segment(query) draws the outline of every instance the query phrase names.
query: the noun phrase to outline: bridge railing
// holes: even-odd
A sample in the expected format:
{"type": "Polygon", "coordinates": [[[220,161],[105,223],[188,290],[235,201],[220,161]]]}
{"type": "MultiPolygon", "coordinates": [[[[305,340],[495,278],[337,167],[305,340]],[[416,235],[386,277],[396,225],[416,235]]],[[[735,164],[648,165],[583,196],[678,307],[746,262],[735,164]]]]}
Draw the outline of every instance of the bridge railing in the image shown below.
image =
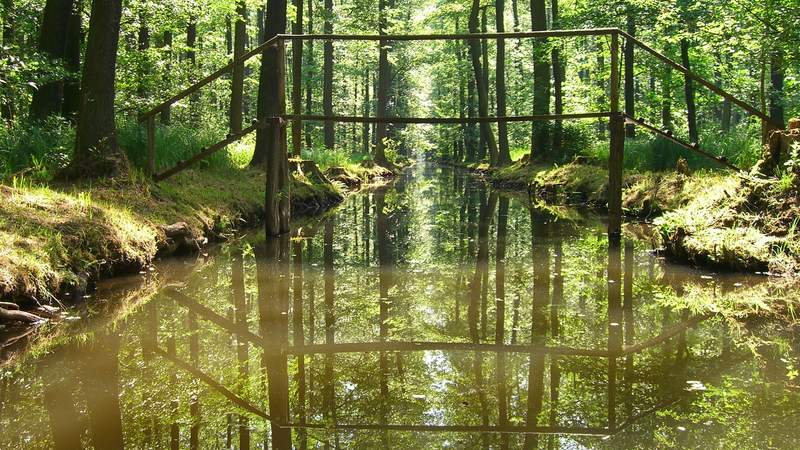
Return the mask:
{"type": "MultiPolygon", "coordinates": [[[[453,124],[576,120],[595,118],[608,118],[610,134],[609,171],[609,233],[617,236],[621,228],[622,207],[621,202],[625,124],[636,124],[689,150],[734,170],[740,170],[727,160],[702,150],[696,142],[687,142],[677,137],[669,130],[660,129],[626,113],[620,106],[621,62],[620,40],[624,39],[663,63],[761,120],[764,127],[778,128],[765,113],[741,100],[632,36],[616,28],[592,29],[555,30],[522,32],[467,34],[380,35],[311,34],[301,35],[281,34],[275,36],[158,105],[140,114],[139,121],[147,124],[147,171],[157,182],[179,172],[260,128],[271,126],[282,127],[288,122],[292,123],[293,154],[300,155],[302,122],[309,121],[364,123],[453,124]],[[293,85],[291,96],[292,112],[286,113],[286,79],[280,79],[278,114],[274,117],[257,117],[250,126],[239,131],[231,131],[224,140],[203,149],[193,157],[158,174],[155,162],[156,115],[232,71],[236,67],[274,47],[279,48],[278,73],[286,74],[285,46],[287,41],[293,42],[295,52],[302,53],[302,42],[315,40],[330,41],[375,41],[381,43],[393,41],[455,41],[563,38],[579,36],[610,37],[610,73],[608,95],[609,110],[591,112],[493,117],[381,117],[303,114],[300,109],[302,65],[297,57],[292,71],[293,85]]],[[[281,141],[274,144],[282,146],[283,155],[289,153],[284,132],[281,141]]]]}

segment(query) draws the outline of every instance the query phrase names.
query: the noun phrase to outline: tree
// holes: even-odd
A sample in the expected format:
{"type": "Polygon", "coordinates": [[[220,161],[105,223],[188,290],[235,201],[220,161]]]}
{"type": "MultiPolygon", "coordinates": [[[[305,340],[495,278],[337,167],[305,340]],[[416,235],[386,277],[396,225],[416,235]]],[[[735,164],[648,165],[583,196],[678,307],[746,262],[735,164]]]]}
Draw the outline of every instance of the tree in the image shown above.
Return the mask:
{"type": "MultiPolygon", "coordinates": [[[[285,127],[276,120],[265,127],[258,128],[254,154],[250,166],[266,166],[265,228],[268,235],[277,235],[289,231],[289,210],[290,200],[288,162],[285,151],[286,133],[285,127]]],[[[285,73],[281,70],[284,56],[283,45],[264,48],[262,55],[262,61],[259,80],[258,105],[258,120],[263,120],[283,114],[285,110],[284,87],[284,79],[285,73]]],[[[267,6],[270,13],[267,15],[265,29],[267,39],[286,32],[287,21],[286,12],[287,0],[269,0],[267,6]]]]}
{"type": "Polygon", "coordinates": [[[68,26],[67,41],[65,52],[65,68],[68,72],[64,82],[64,89],[62,109],[63,116],[73,121],[77,120],[77,116],[80,103],[80,66],[83,38],[84,38],[82,26],[82,10],[83,0],[76,0],[75,5],[70,14],[68,26]]]}
{"type": "MultiPolygon", "coordinates": [[[[379,41],[379,65],[378,70],[377,117],[385,119],[388,115],[388,102],[390,85],[391,69],[389,64],[388,53],[389,42],[383,39],[379,41]]],[[[387,158],[385,152],[386,141],[388,137],[387,132],[387,122],[377,123],[375,156],[374,159],[376,164],[389,168],[394,166],[387,158]]],[[[379,0],[379,35],[386,35],[387,21],[386,0],[379,0]]]]}
{"type": "MultiPolygon", "coordinates": [[[[549,115],[550,95],[550,56],[547,51],[548,47],[546,39],[536,38],[534,45],[534,90],[533,115],[549,115]]],[[[532,124],[532,136],[531,159],[545,157],[550,147],[549,125],[543,121],[537,121],[532,124]]],[[[532,31],[542,31],[547,29],[547,18],[545,0],[531,0],[531,11],[532,31]]]]}
{"type": "MultiPolygon", "coordinates": [[[[497,44],[496,79],[497,113],[498,118],[506,117],[506,81],[505,66],[506,62],[505,39],[498,39],[497,44]]],[[[506,165],[511,162],[508,135],[508,126],[506,122],[498,122],[498,141],[499,139],[497,165],[501,166],[506,165]]],[[[505,4],[504,0],[496,0],[495,8],[496,16],[496,29],[498,33],[505,33],[504,17],[505,11],[505,4]]]]}
{"type": "MultiPolygon", "coordinates": [[[[333,42],[330,40],[326,40],[323,45],[323,114],[326,116],[333,116],[333,42]]],[[[334,15],[333,4],[333,0],[325,0],[325,14],[323,18],[323,33],[328,34],[333,34],[333,19],[334,15]]],[[[327,149],[332,150],[335,145],[335,123],[331,121],[324,121],[324,144],[327,149]]]]}
{"type": "MultiPolygon", "coordinates": [[[[40,29],[38,50],[54,64],[57,71],[62,70],[66,54],[70,19],[75,5],[75,0],[48,0],[45,6],[40,29]]],[[[34,93],[31,105],[31,118],[38,120],[42,120],[53,114],[61,114],[64,91],[64,76],[56,75],[42,83],[34,93]]]]}
{"type": "Polygon", "coordinates": [[[115,77],[122,7],[121,0],[93,0],[92,5],[85,61],[81,83],[80,105],[77,130],[75,156],[71,164],[63,174],[69,178],[109,176],[119,175],[127,172],[127,157],[118,149],[115,120],[115,77]]]}
{"type": "MultiPolygon", "coordinates": [[[[488,88],[481,61],[482,52],[480,40],[476,39],[469,39],[468,44],[472,63],[478,98],[479,117],[484,118],[488,117],[488,88]]],[[[497,146],[491,126],[488,122],[482,122],[479,127],[481,140],[488,148],[492,164],[496,164],[497,146]]],[[[473,0],[469,18],[469,32],[473,34],[479,33],[479,24],[480,0],[473,0]]]]}
{"type": "MultiPolygon", "coordinates": [[[[626,39],[624,50],[624,61],[625,65],[624,78],[624,93],[625,113],[632,117],[636,117],[635,113],[634,70],[634,52],[635,46],[632,41],[626,39]]],[[[626,25],[627,33],[632,36],[636,36],[636,15],[633,4],[629,3],[627,6],[626,17],[626,25]]],[[[636,134],[634,124],[626,124],[626,137],[634,138],[636,134]]]]}
{"type": "MultiPolygon", "coordinates": [[[[234,64],[232,75],[232,83],[231,102],[229,110],[229,125],[231,133],[236,133],[242,131],[243,111],[244,85],[244,63],[234,64]]],[[[236,16],[233,49],[233,57],[236,61],[245,53],[247,37],[247,32],[246,28],[247,20],[246,0],[237,0],[236,5],[236,16]]]]}

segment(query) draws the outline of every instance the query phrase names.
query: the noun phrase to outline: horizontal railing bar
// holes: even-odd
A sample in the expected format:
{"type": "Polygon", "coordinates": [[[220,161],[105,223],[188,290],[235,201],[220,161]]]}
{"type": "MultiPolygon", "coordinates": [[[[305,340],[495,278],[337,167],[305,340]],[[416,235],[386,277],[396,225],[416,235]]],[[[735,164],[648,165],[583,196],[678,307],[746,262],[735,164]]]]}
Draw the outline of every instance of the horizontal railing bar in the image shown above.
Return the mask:
{"type": "Polygon", "coordinates": [[[727,160],[727,159],[716,156],[700,149],[699,146],[688,143],[658,128],[638,119],[636,119],[626,114],[625,117],[626,123],[633,124],[644,128],[666,139],[691,151],[716,162],[737,172],[742,170],[727,160]]]}
{"type": "Polygon", "coordinates": [[[447,124],[480,123],[521,122],[588,119],[601,118],[607,118],[611,116],[611,112],[594,112],[590,113],[579,113],[499,117],[444,118],[422,117],[418,118],[410,117],[390,117],[386,118],[353,116],[298,115],[281,115],[285,120],[316,121],[324,121],[348,123],[392,123],[415,124],[447,124]]]}
{"type": "Polygon", "coordinates": [[[535,345],[518,344],[510,345],[504,344],[500,345],[494,344],[467,343],[429,342],[366,342],[360,343],[318,344],[286,347],[287,354],[298,355],[376,352],[427,351],[479,351],[505,353],[523,353],[540,352],[553,355],[612,357],[620,356],[622,352],[611,352],[607,350],[581,349],[562,347],[547,347],[535,345]]]}
{"type": "Polygon", "coordinates": [[[285,34],[277,35],[282,39],[290,40],[371,41],[429,41],[452,40],[484,39],[497,40],[528,38],[566,37],[577,36],[597,36],[608,35],[619,32],[619,28],[596,28],[592,29],[574,29],[495,33],[474,33],[440,34],[394,35],[386,35],[364,34],[359,35],[337,34],[285,34]]]}
{"type": "Polygon", "coordinates": [[[469,432],[511,434],[566,434],[580,436],[604,436],[613,434],[608,428],[592,427],[536,426],[495,426],[473,425],[413,425],[391,424],[382,425],[378,424],[343,424],[290,423],[279,426],[283,428],[308,429],[371,430],[402,431],[437,432],[469,432]]]}
{"type": "Polygon", "coordinates": [[[762,120],[776,128],[780,128],[783,126],[772,122],[772,118],[768,116],[763,112],[748,104],[740,100],[721,88],[708,81],[649,46],[625,32],[620,30],[620,35],[629,40],[658,59],[675,69],[717,94],[727,99],[749,113],[758,117],[762,120]]]}

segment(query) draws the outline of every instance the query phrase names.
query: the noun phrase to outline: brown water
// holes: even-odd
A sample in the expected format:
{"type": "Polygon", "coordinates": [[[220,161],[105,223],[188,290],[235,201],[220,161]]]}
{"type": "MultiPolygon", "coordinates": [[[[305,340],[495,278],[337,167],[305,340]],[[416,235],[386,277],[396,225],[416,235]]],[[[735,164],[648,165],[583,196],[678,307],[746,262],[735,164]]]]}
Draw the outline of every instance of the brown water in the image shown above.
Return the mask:
{"type": "Polygon", "coordinates": [[[353,196],[329,218],[307,223],[291,237],[266,240],[256,233],[195,258],[164,261],[152,272],[106,284],[88,304],[76,309],[74,323],[57,327],[56,337],[32,343],[33,351],[6,362],[0,381],[0,448],[10,448],[495,448],[800,448],[800,395],[797,378],[799,340],[790,326],[764,320],[729,321],[702,308],[737,296],[753,300],[765,298],[772,289],[765,278],[704,273],[668,264],[650,253],[646,242],[626,240],[620,248],[608,248],[601,219],[531,207],[525,201],[487,190],[483,184],[449,169],[422,165],[390,187],[353,196]]]}

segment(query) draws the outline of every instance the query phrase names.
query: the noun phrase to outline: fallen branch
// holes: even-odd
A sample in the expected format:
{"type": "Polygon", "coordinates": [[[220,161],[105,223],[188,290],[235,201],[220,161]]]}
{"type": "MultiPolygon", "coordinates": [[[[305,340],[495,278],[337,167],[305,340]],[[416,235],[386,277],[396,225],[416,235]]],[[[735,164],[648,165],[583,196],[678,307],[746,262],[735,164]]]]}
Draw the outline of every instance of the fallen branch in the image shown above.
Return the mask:
{"type": "Polygon", "coordinates": [[[27,312],[16,310],[11,310],[0,307],[0,322],[20,322],[32,324],[38,323],[47,319],[35,315],[27,312]]]}

